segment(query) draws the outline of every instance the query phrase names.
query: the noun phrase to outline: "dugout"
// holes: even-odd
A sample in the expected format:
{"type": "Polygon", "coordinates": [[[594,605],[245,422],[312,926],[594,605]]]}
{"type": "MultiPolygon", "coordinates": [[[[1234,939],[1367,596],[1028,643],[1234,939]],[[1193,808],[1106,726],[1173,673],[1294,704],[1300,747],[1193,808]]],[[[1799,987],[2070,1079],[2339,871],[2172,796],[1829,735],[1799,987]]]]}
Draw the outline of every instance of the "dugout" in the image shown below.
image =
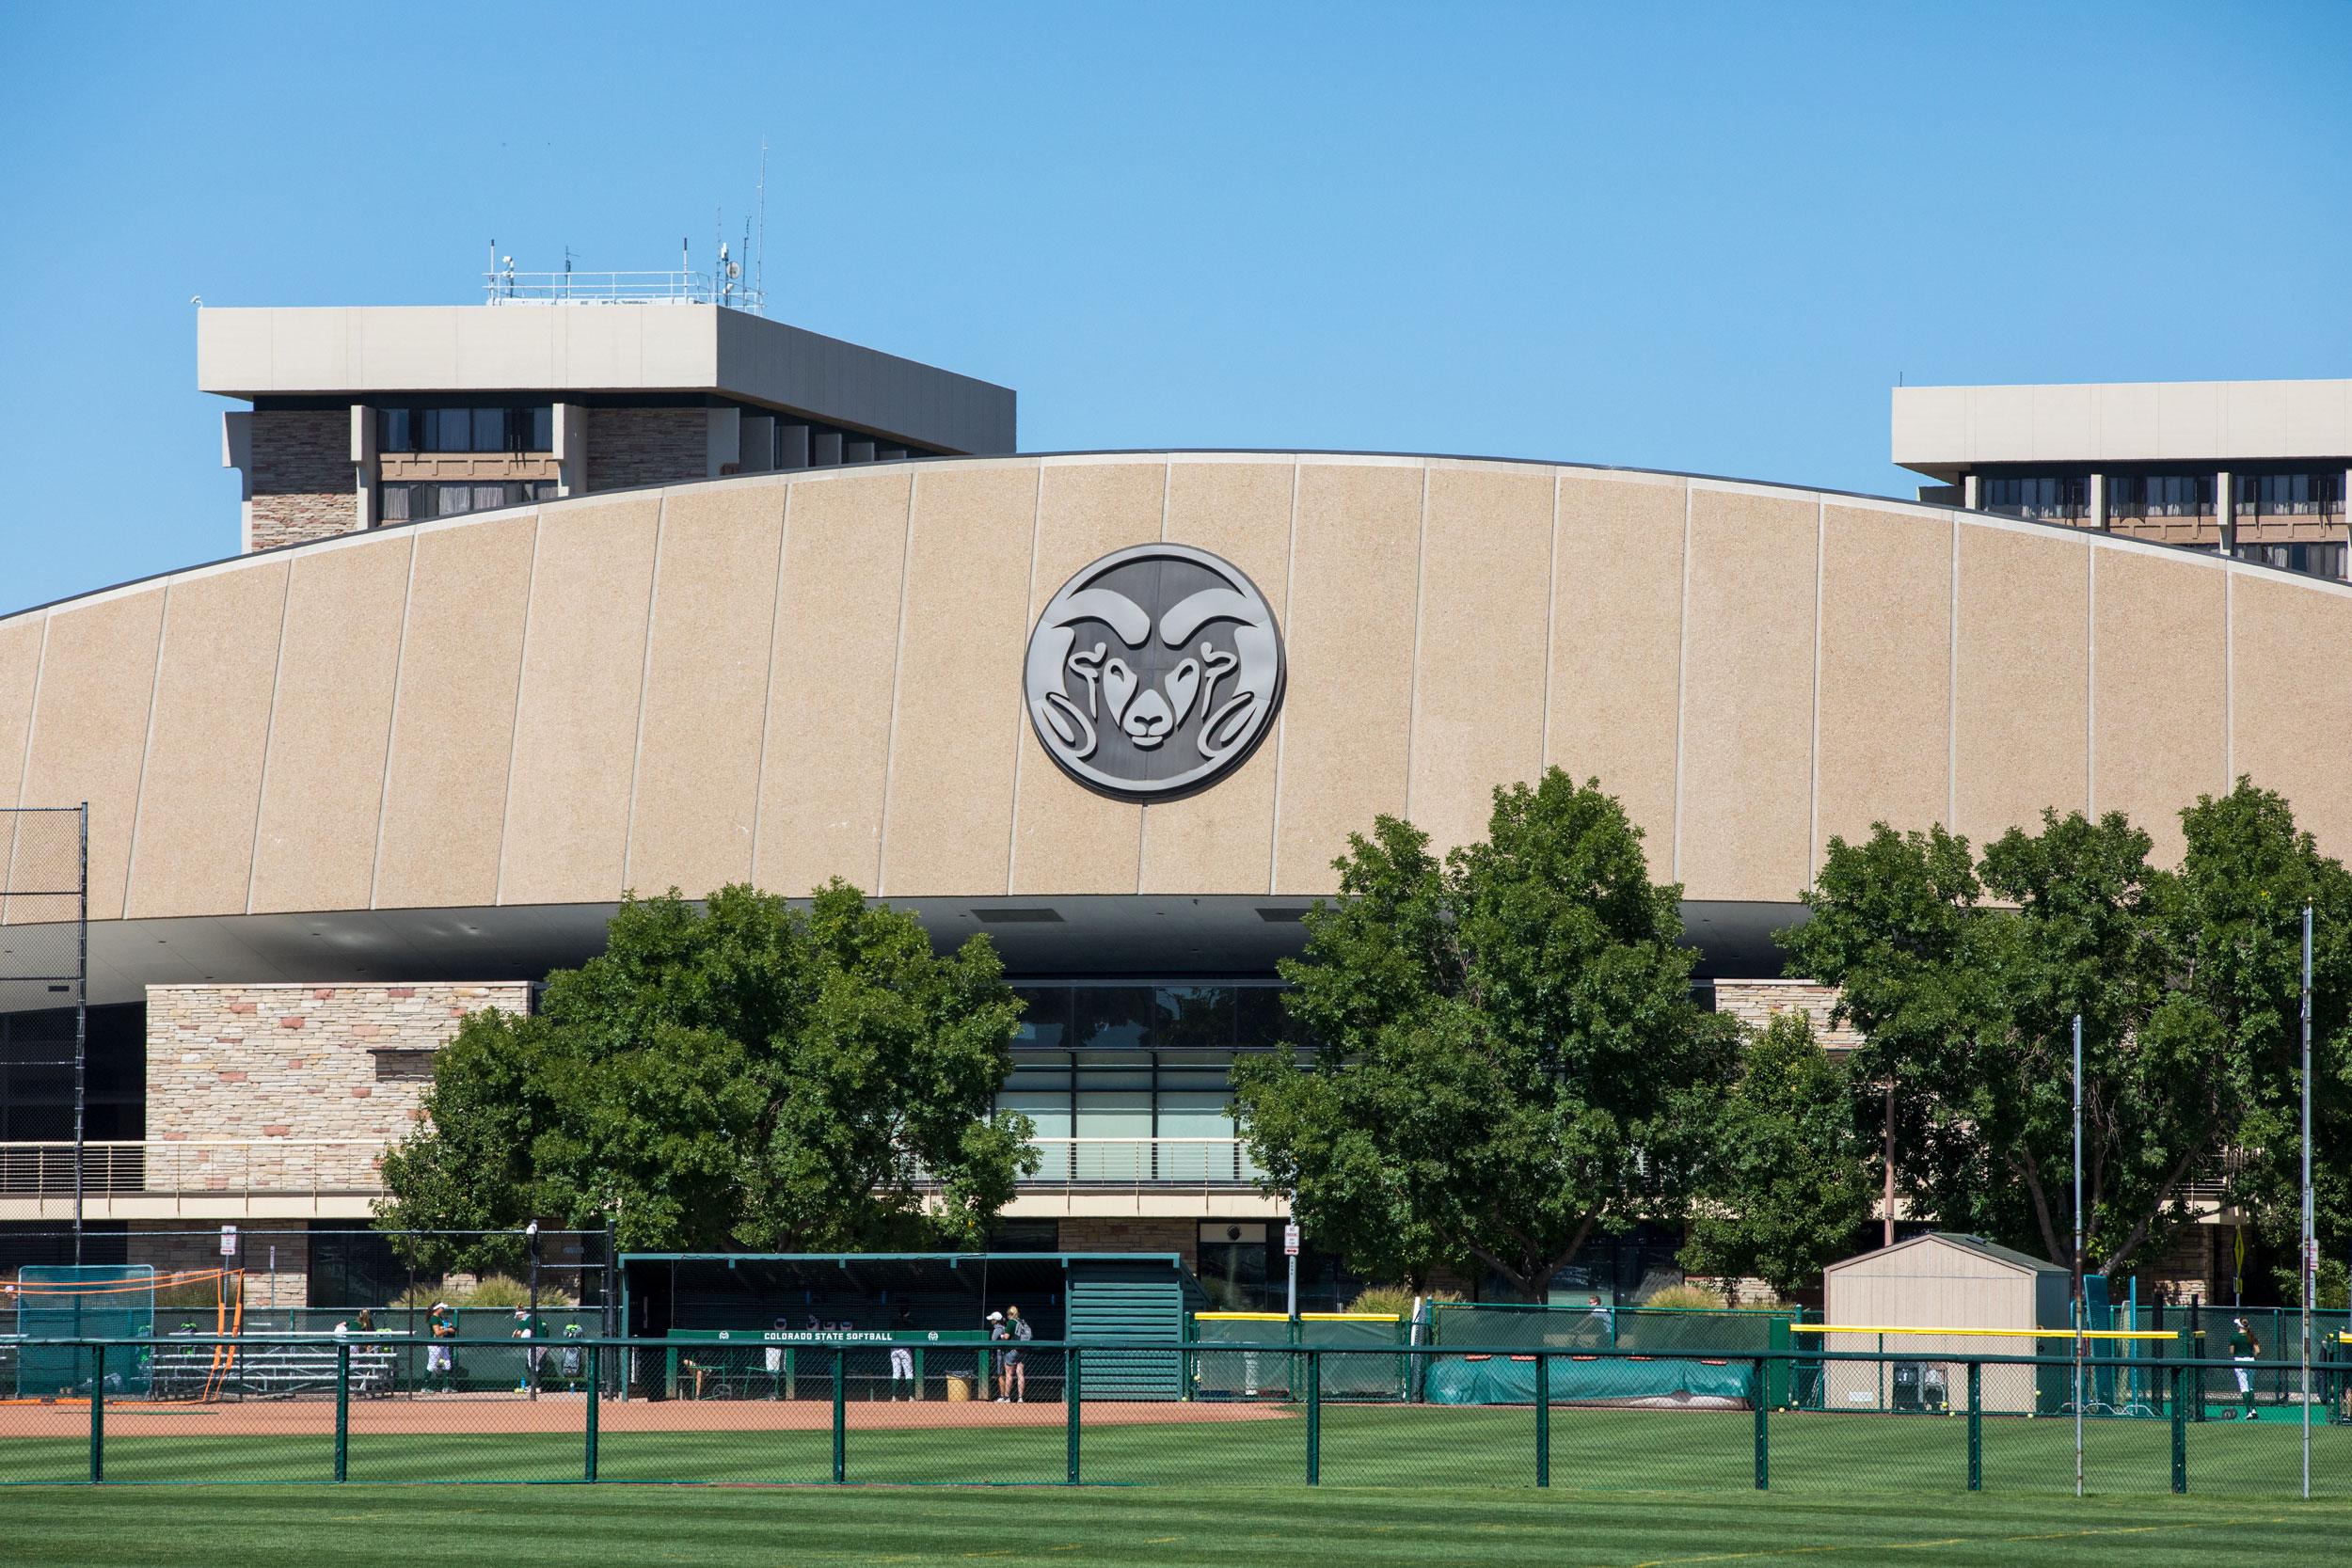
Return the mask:
{"type": "MultiPolygon", "coordinates": [[[[622,1319],[628,1335],[650,1338],[810,1333],[875,1336],[985,1333],[988,1313],[1017,1306],[1038,1341],[1103,1345],[1181,1342],[1189,1314],[1205,1305],[1205,1293],[1178,1254],[945,1253],[930,1254],[622,1254],[622,1319]]],[[[1178,1399],[1184,1394],[1182,1353],[1089,1355],[1083,1364],[1089,1398],[1178,1399]]],[[[1034,1362],[1032,1397],[1061,1392],[1059,1354],[1044,1353],[1034,1362]]],[[[886,1356],[862,1353],[851,1368],[853,1379],[888,1378],[886,1356]]]]}
{"type": "MultiPolygon", "coordinates": [[[[2062,1266],[1969,1234],[1933,1232],[1831,1264],[1824,1273],[1824,1320],[1831,1326],[1861,1331],[1819,1334],[1824,1350],[1884,1354],[1885,1363],[1828,1362],[1822,1370],[1820,1403],[1826,1409],[1964,1410],[1967,1406],[1965,1363],[1970,1357],[2030,1355],[2058,1341],[2038,1338],[2036,1331],[2067,1329],[2071,1274],[2062,1266]],[[1935,1335],[1921,1330],[1968,1331],[1935,1335]]],[[[1988,1412],[2020,1414],[2055,1409],[2064,1398],[2065,1369],[1987,1367],[1982,1372],[1983,1408],[1988,1412]]]]}

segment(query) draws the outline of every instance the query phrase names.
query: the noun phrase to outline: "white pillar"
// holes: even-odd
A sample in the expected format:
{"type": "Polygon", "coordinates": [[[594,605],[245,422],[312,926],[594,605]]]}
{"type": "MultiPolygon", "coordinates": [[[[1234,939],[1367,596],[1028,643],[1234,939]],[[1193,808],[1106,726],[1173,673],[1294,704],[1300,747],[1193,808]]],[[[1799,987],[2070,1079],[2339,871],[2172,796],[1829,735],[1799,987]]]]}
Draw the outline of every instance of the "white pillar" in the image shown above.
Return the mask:
{"type": "Polygon", "coordinates": [[[1973,471],[1964,475],[1963,479],[1963,505],[1965,510],[1974,511],[1979,510],[1979,478],[1973,471]]]}
{"type": "Polygon", "coordinates": [[[739,464],[741,447],[741,410],[736,405],[707,409],[707,478],[718,478],[739,464]]]}
{"type": "Polygon", "coordinates": [[[351,409],[350,457],[356,467],[355,530],[364,531],[374,526],[376,519],[376,496],[378,482],[378,423],[373,407],[363,404],[353,404],[351,409]]]}
{"type": "Polygon", "coordinates": [[[2108,528],[2106,477],[2103,472],[2094,471],[2090,475],[2089,489],[2090,524],[2093,528],[2104,532],[2108,528]]]}
{"type": "Polygon", "coordinates": [[[2216,495],[2216,518],[2219,534],[2218,552],[2225,556],[2232,555],[2234,543],[2234,516],[2232,491],[2233,476],[2227,469],[2217,473],[2216,495]]]}
{"type": "Polygon", "coordinates": [[[585,457],[587,409],[582,405],[558,402],[552,405],[551,437],[558,467],[557,488],[559,497],[572,497],[585,493],[585,457]]]}
{"type": "Polygon", "coordinates": [[[253,548],[253,479],[251,456],[251,431],[253,416],[251,410],[235,410],[222,414],[222,467],[239,471],[240,476],[241,529],[241,553],[250,553],[253,548]]]}

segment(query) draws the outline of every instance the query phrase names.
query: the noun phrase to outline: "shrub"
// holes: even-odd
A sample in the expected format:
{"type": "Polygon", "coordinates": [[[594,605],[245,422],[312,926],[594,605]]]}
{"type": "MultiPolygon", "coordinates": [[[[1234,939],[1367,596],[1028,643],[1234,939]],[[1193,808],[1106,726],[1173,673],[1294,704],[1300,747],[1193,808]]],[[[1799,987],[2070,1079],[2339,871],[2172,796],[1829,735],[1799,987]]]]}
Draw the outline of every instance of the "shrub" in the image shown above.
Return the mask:
{"type": "MultiPolygon", "coordinates": [[[[464,1288],[446,1282],[437,1285],[417,1284],[387,1305],[396,1308],[426,1309],[438,1301],[447,1301],[453,1307],[472,1309],[528,1307],[531,1298],[528,1283],[508,1275],[489,1275],[464,1288]]],[[[542,1310],[568,1308],[578,1305],[573,1294],[543,1281],[539,1293],[539,1305],[542,1310]]]]}
{"type": "MultiPolygon", "coordinates": [[[[1410,1287],[1402,1285],[1375,1285],[1365,1288],[1343,1308],[1349,1313],[1391,1315],[1402,1318],[1410,1315],[1417,1295],[1410,1287]]],[[[1461,1300],[1457,1291],[1440,1291],[1424,1293],[1424,1299],[1434,1302],[1461,1300]]]]}

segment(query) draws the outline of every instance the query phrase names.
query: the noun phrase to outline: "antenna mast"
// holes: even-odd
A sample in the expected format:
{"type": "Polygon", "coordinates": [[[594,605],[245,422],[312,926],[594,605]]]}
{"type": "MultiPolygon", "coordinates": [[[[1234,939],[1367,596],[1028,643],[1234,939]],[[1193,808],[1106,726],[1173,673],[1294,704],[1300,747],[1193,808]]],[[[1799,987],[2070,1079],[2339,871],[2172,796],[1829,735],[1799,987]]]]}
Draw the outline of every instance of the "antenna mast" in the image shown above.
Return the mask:
{"type": "Polygon", "coordinates": [[[757,247],[755,257],[755,291],[764,315],[765,193],[765,176],[768,155],[768,140],[764,135],[761,142],[759,175],[756,189],[757,232],[757,247]]]}

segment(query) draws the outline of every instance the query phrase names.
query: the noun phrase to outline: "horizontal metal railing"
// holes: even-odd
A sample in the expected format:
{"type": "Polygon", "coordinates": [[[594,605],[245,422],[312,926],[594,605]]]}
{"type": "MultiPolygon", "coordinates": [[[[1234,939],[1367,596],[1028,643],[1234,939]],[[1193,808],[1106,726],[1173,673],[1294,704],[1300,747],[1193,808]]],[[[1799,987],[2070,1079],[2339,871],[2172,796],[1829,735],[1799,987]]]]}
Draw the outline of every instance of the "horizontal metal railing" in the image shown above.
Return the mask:
{"type": "MultiPolygon", "coordinates": [[[[160,1139],[87,1142],[82,1148],[83,1192],[92,1196],[371,1194],[381,1190],[380,1163],[388,1144],[382,1139],[160,1139]]],[[[0,1143],[0,1196],[67,1197],[74,1193],[74,1145],[69,1142],[0,1143]]]]}
{"type": "MultiPolygon", "coordinates": [[[[160,1139],[89,1142],[83,1148],[84,1191],[88,1196],[372,1194],[381,1190],[380,1164],[388,1144],[382,1139],[160,1139]]],[[[1252,1186],[1263,1173],[1242,1140],[1229,1137],[1041,1137],[1033,1140],[1041,1166],[1021,1183],[1025,1190],[1156,1186],[1228,1189],[1252,1186]]],[[[0,1143],[0,1196],[70,1197],[74,1190],[74,1145],[66,1142],[0,1143]]]]}
{"type": "Polygon", "coordinates": [[[1023,1182],[1025,1187],[1088,1187],[1153,1185],[1235,1187],[1251,1185],[1264,1173],[1242,1140],[1230,1137],[1036,1137],[1031,1141],[1041,1159],[1039,1169],[1023,1182]]]}
{"type": "MultiPolygon", "coordinates": [[[[2300,1490],[2285,1422],[2203,1422],[2234,1362],[2200,1357],[2164,1364],[2148,1419],[2032,1420],[2074,1406],[2096,1378],[2140,1367],[2135,1357],[1966,1354],[1948,1361],[1947,1401],[1851,1411],[1787,1397],[1807,1379],[1897,1386],[1910,1357],[1863,1353],[1482,1345],[1212,1342],[1161,1336],[982,1343],[976,1329],[766,1333],[748,1327],[737,1338],[498,1338],[370,1334],[0,1338],[0,1364],[18,1397],[0,1405],[0,1482],[310,1481],[1167,1484],[1193,1489],[1327,1483],[1401,1487],[1562,1486],[1607,1490],[2066,1494],[2088,1470],[2101,1492],[2217,1493],[2283,1497],[2300,1490]],[[1628,1399],[1617,1382],[1673,1383],[1681,1378],[1698,1397],[1628,1399]],[[2036,1404],[2004,1411],[1993,1395],[1999,1372],[2036,1393],[2036,1404]],[[210,1404],[214,1418],[194,1423],[162,1406],[210,1404]]],[[[2352,1432],[2344,1431],[2344,1367],[2336,1363],[2312,1382],[2258,1391],[2271,1412],[2321,1422],[2308,1495],[2352,1495],[2352,1432]]]]}

